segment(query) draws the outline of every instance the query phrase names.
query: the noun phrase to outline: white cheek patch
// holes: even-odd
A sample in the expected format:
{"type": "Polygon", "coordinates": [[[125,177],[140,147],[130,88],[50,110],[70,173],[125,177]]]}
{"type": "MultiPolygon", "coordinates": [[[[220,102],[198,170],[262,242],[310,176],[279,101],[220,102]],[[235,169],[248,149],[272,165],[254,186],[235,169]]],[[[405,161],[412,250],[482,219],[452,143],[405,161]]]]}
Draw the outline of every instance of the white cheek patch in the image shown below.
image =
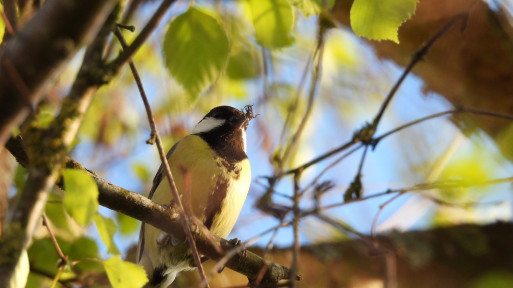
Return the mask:
{"type": "Polygon", "coordinates": [[[193,134],[197,134],[206,132],[210,131],[219,126],[223,125],[226,121],[222,119],[218,119],[210,117],[207,117],[200,121],[194,128],[191,133],[193,134]]]}

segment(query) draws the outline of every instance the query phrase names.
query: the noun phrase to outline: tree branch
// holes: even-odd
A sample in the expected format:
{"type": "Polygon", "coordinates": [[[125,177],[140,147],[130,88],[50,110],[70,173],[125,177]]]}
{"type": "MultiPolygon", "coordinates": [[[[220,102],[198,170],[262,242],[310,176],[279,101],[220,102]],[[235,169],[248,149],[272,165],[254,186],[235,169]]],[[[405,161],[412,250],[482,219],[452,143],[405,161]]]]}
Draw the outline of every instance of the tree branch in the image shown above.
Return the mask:
{"type": "MultiPolygon", "coordinates": [[[[169,234],[175,235],[178,237],[184,237],[182,228],[179,219],[165,207],[155,203],[149,199],[143,196],[110,183],[101,178],[92,171],[86,169],[79,163],[68,157],[65,164],[66,168],[77,169],[87,171],[93,178],[98,186],[99,194],[99,204],[105,207],[119,212],[149,224],[169,234]]],[[[290,278],[290,269],[275,263],[269,263],[254,253],[247,251],[245,256],[238,252],[227,263],[227,267],[248,277],[250,281],[256,279],[259,271],[265,264],[267,266],[262,283],[276,284],[281,280],[286,280],[290,278]]],[[[233,249],[233,245],[226,240],[211,234],[207,235],[203,232],[207,229],[196,229],[194,236],[199,252],[213,260],[220,260],[233,249]]],[[[28,166],[28,159],[24,151],[22,141],[19,137],[15,139],[13,137],[7,142],[6,147],[22,166],[28,166]]],[[[62,183],[58,184],[62,189],[62,183]]]]}

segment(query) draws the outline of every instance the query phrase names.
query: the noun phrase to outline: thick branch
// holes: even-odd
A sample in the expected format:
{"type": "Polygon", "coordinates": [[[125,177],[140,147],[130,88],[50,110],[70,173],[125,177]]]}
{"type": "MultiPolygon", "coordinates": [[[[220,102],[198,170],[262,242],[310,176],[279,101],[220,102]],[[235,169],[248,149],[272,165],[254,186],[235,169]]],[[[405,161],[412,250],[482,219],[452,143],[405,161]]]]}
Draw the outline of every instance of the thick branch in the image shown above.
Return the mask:
{"type": "Polygon", "coordinates": [[[5,143],[13,128],[21,122],[30,110],[33,105],[39,102],[46,88],[54,79],[68,59],[76,53],[81,46],[90,42],[101,26],[112,9],[116,1],[112,0],[78,0],[74,1],[58,0],[49,0],[43,6],[36,16],[5,44],[0,51],[0,144],[5,143]]]}
{"type": "MultiPolygon", "coordinates": [[[[69,158],[66,161],[66,167],[69,168],[85,170],[91,174],[98,186],[100,205],[122,213],[158,228],[167,233],[183,238],[183,230],[179,220],[170,213],[165,207],[155,203],[145,197],[112,184],[99,177],[93,172],[86,169],[79,163],[69,158]]],[[[237,254],[228,262],[226,266],[238,272],[247,276],[250,280],[254,280],[262,267],[267,265],[266,272],[262,282],[275,284],[279,281],[289,279],[290,270],[278,264],[264,261],[261,257],[249,251],[245,255],[237,254]]],[[[211,234],[207,235],[203,232],[206,229],[196,229],[200,230],[194,234],[198,249],[204,255],[214,260],[219,260],[234,247],[226,240],[211,234]]],[[[28,165],[28,159],[22,145],[21,139],[11,139],[7,142],[6,147],[13,155],[22,166],[28,165]]]]}

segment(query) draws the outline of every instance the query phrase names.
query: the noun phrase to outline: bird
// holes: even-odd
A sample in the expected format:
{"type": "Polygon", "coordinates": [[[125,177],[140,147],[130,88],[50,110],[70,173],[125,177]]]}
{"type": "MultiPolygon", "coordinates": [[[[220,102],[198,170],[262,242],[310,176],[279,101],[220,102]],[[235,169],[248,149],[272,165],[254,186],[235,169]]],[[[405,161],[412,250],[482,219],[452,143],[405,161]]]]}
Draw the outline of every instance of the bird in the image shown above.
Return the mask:
{"type": "MultiPolygon", "coordinates": [[[[251,181],[251,169],[249,160],[246,153],[246,131],[251,120],[255,118],[250,104],[241,109],[237,109],[230,106],[219,106],[212,109],[195,125],[190,134],[178,141],[167,153],[167,158],[178,192],[183,203],[189,207],[194,217],[200,221],[214,234],[225,239],[231,231],[239,215],[248,193],[251,181]]],[[[142,223],[139,239],[137,257],[137,263],[145,268],[149,278],[149,283],[144,287],[153,287],[164,288],[169,286],[180,272],[194,269],[194,262],[187,242],[183,239],[178,239],[148,224],[142,223]]],[[[153,180],[153,184],[147,197],[158,204],[167,205],[173,205],[173,196],[161,164],[153,180]]]]}

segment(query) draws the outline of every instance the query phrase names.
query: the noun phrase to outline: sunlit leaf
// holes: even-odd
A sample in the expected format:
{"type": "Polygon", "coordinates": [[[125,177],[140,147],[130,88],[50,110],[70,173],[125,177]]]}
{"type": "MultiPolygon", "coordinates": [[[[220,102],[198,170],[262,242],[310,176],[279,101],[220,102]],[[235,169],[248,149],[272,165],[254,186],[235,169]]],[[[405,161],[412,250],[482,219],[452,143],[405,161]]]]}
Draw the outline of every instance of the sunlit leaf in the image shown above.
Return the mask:
{"type": "Polygon", "coordinates": [[[290,46],[294,40],[291,35],[294,25],[294,15],[292,7],[287,0],[249,0],[253,22],[256,34],[256,39],[259,44],[267,48],[280,48],[290,46]]]}
{"type": "Polygon", "coordinates": [[[73,221],[69,215],[65,210],[62,202],[63,198],[59,196],[54,193],[50,193],[48,201],[45,207],[45,212],[54,233],[60,237],[66,240],[71,240],[75,238],[82,232],[83,228],[74,221],[73,221]]]}
{"type": "MultiPolygon", "coordinates": [[[[34,270],[41,271],[50,275],[53,275],[57,274],[58,266],[60,259],[56,249],[50,237],[45,237],[47,238],[38,239],[33,242],[29,249],[28,254],[34,270]]],[[[57,239],[58,244],[64,255],[69,256],[69,259],[73,261],[78,260],[99,258],[98,249],[94,240],[85,237],[81,237],[71,243],[60,238],[57,239]]],[[[98,272],[101,268],[96,263],[89,261],[82,261],[74,266],[79,269],[88,270],[94,269],[98,272]]],[[[68,279],[75,274],[72,272],[67,272],[61,275],[61,279],[68,279]]]]}
{"type": "Polygon", "coordinates": [[[442,186],[440,190],[441,195],[447,200],[454,201],[463,200],[468,201],[483,196],[483,186],[479,185],[495,177],[498,168],[498,163],[494,161],[491,150],[481,145],[481,141],[472,143],[475,144],[461,151],[447,165],[442,171],[439,178],[442,182],[453,183],[454,185],[446,187],[442,186]],[[472,194],[473,191],[477,192],[481,191],[480,193],[472,194]],[[470,195],[471,199],[467,199],[470,195]]]}
{"type": "Polygon", "coordinates": [[[354,40],[354,37],[350,37],[348,33],[344,31],[338,30],[333,30],[327,38],[325,46],[325,52],[323,64],[323,73],[324,75],[327,66],[333,66],[329,69],[333,71],[338,71],[350,68],[354,67],[360,64],[359,56],[362,54],[354,40]]]}
{"type": "MultiPolygon", "coordinates": [[[[295,7],[306,17],[308,17],[312,15],[317,15],[323,10],[323,4],[324,0],[287,0],[295,7]]],[[[335,0],[328,0],[327,3],[327,7],[324,7],[327,10],[332,8],[335,2],[335,0]]]]}
{"type": "Polygon", "coordinates": [[[460,181],[465,184],[478,184],[483,182],[490,178],[490,171],[485,169],[485,165],[479,160],[481,160],[478,155],[470,155],[470,157],[466,157],[462,159],[459,159],[451,163],[446,167],[442,173],[440,178],[444,180],[455,180],[460,181]]]}
{"type": "Polygon", "coordinates": [[[227,36],[223,28],[215,18],[198,9],[191,7],[183,14],[175,18],[170,24],[164,37],[163,50],[167,67],[171,74],[194,98],[216,79],[223,68],[228,58],[229,48],[229,44],[227,36]]]}
{"type": "Polygon", "coordinates": [[[117,229],[115,222],[111,219],[105,217],[97,213],[94,217],[95,223],[103,243],[106,245],[109,254],[120,254],[120,253],[113,239],[114,236],[117,229]]]}
{"type": "Polygon", "coordinates": [[[92,220],[98,208],[98,189],[96,184],[90,175],[85,171],[73,169],[64,169],[62,173],[63,177],[65,190],[64,203],[64,207],[71,217],[77,221],[77,223],[84,226],[89,224],[92,220]]]}
{"type": "Polygon", "coordinates": [[[125,235],[129,235],[137,231],[138,231],[139,225],[139,221],[133,218],[122,213],[116,213],[116,219],[118,223],[119,231],[121,234],[125,235]]]}
{"type": "Polygon", "coordinates": [[[104,266],[108,277],[112,287],[117,288],[139,288],[143,286],[148,280],[145,270],[142,267],[130,262],[124,261],[117,255],[104,261],[104,266]]]}
{"type": "Polygon", "coordinates": [[[351,26],[356,35],[375,40],[391,40],[399,44],[398,33],[399,26],[410,18],[414,14],[418,0],[355,0],[351,8],[350,17],[351,26]]]}
{"type": "MultiPolygon", "coordinates": [[[[50,237],[34,240],[28,251],[28,255],[31,263],[32,268],[37,271],[41,271],[51,275],[55,275],[58,269],[57,265],[60,259],[54,244],[50,237]]],[[[67,255],[69,251],[70,243],[69,241],[66,241],[60,238],[56,238],[57,242],[64,255],[67,255]]],[[[73,273],[66,273],[63,277],[69,278],[73,273]]]]}

